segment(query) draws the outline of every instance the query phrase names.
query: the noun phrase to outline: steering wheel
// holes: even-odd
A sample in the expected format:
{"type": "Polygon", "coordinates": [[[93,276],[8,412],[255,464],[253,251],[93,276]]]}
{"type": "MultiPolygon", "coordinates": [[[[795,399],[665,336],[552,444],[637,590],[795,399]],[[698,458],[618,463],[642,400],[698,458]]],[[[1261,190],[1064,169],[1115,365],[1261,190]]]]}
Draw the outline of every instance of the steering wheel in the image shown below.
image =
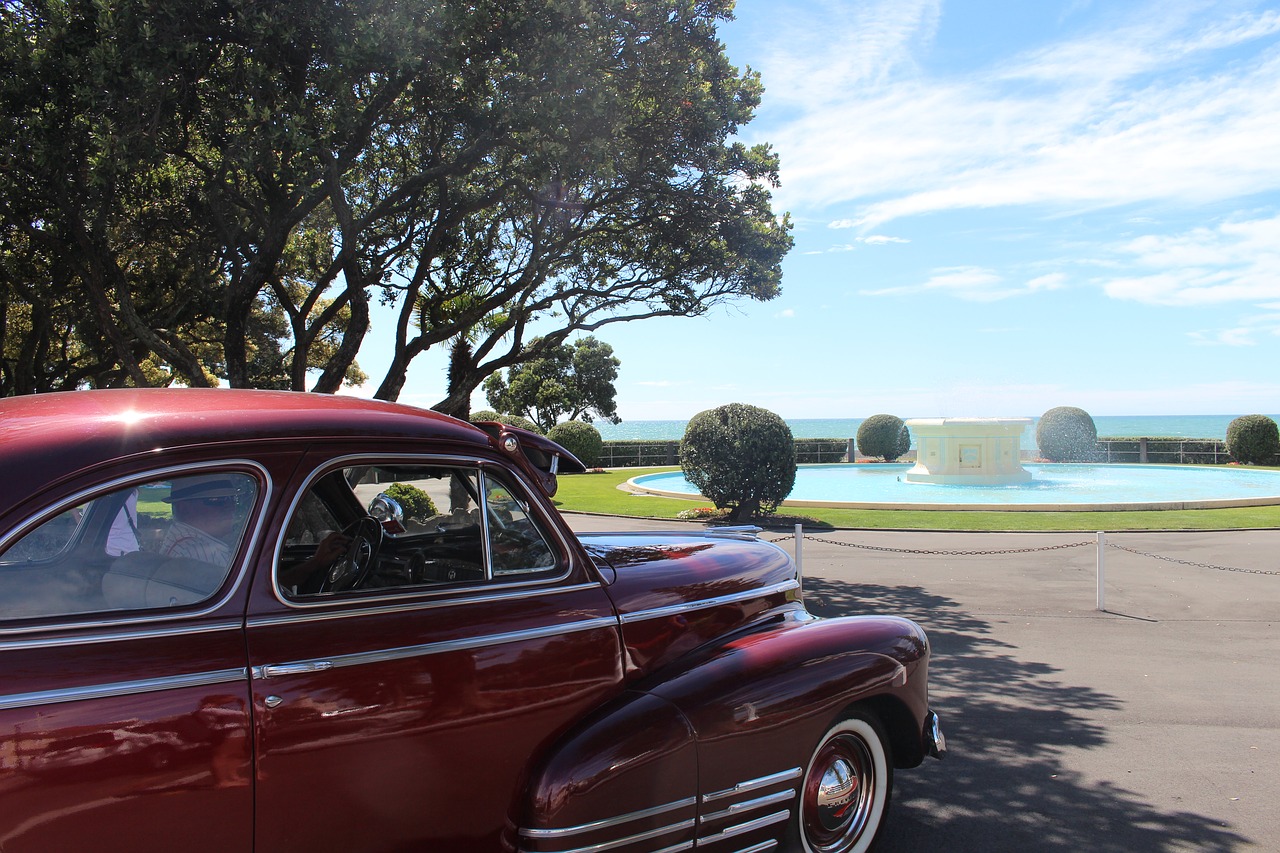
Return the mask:
{"type": "Polygon", "coordinates": [[[367,515],[352,522],[343,528],[342,535],[350,537],[351,541],[345,553],[334,561],[327,569],[319,591],[323,593],[341,591],[355,588],[365,581],[375,564],[377,554],[383,542],[383,529],[381,523],[371,516],[367,515]]]}

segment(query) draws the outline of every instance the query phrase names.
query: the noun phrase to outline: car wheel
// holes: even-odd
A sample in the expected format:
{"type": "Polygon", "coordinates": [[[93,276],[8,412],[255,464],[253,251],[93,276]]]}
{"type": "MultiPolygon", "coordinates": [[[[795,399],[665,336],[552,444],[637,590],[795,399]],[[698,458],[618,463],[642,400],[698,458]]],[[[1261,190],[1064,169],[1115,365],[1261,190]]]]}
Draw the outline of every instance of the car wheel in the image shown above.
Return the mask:
{"type": "Polygon", "coordinates": [[[872,849],[884,824],[891,798],[892,764],[883,728],[874,716],[856,712],[841,719],[829,729],[819,742],[806,768],[794,831],[799,843],[794,846],[806,853],[863,853],[872,849]]]}

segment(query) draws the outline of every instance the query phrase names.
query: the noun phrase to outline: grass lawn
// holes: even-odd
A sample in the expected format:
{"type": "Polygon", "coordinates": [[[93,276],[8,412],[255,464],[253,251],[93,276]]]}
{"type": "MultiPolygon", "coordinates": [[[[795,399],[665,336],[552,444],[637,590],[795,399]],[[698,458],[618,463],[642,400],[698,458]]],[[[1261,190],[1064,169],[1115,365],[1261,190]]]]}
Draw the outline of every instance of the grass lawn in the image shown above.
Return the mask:
{"type": "MultiPolygon", "coordinates": [[[[862,510],[806,507],[790,508],[783,506],[774,520],[756,523],[790,529],[799,521],[807,527],[828,528],[993,531],[1092,531],[1280,528],[1280,506],[1220,509],[1125,512],[1098,511],[1058,512],[943,511],[927,510],[862,510]]],[[[555,502],[561,510],[655,519],[674,519],[680,511],[709,504],[703,500],[694,501],[652,496],[635,496],[617,488],[632,477],[674,469],[665,467],[616,469],[608,472],[561,476],[555,502]]]]}

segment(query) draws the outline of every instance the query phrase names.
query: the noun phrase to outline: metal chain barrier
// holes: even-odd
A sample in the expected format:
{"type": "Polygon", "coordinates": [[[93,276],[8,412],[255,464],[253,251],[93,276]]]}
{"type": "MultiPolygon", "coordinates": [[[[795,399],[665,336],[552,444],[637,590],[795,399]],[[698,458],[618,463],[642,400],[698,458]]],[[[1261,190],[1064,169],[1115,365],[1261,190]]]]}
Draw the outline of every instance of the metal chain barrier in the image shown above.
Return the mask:
{"type": "Polygon", "coordinates": [[[1275,571],[1218,565],[1174,558],[1142,551],[1108,542],[1110,547],[1133,554],[1153,559],[1176,564],[1219,571],[1272,576],[1280,576],[1280,571],[1275,571]]]}
{"type": "MultiPolygon", "coordinates": [[[[899,548],[835,541],[805,534],[804,540],[838,546],[871,551],[932,556],[990,556],[1042,552],[1097,545],[1096,541],[1082,541],[1048,546],[993,550],[942,550],[899,548]]],[[[1133,554],[1171,563],[1219,571],[1272,576],[1280,576],[1280,571],[1234,567],[1179,559],[1137,550],[1108,541],[1106,546],[1133,554]]],[[[794,540],[792,535],[769,540],[775,544],[794,540]]]]}
{"type": "MultiPolygon", "coordinates": [[[[804,534],[805,541],[818,542],[833,545],[872,551],[934,556],[977,556],[1000,555],[1059,550],[1094,545],[1091,541],[1069,543],[1049,546],[996,550],[940,550],[897,548],[835,541],[804,534]]],[[[794,538],[790,536],[772,540],[775,543],[790,541],[794,538]]]]}

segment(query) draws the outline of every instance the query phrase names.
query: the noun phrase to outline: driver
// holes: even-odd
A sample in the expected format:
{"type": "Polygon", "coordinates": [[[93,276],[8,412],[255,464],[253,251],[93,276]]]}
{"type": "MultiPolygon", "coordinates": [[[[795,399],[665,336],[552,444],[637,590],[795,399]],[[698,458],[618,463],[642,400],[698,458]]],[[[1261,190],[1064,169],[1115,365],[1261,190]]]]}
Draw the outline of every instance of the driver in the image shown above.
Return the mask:
{"type": "Polygon", "coordinates": [[[332,531],[319,542],[313,555],[303,562],[288,566],[281,564],[278,570],[278,582],[280,586],[297,590],[304,588],[315,573],[327,571],[333,563],[345,555],[352,542],[352,537],[337,531],[332,531]]]}

